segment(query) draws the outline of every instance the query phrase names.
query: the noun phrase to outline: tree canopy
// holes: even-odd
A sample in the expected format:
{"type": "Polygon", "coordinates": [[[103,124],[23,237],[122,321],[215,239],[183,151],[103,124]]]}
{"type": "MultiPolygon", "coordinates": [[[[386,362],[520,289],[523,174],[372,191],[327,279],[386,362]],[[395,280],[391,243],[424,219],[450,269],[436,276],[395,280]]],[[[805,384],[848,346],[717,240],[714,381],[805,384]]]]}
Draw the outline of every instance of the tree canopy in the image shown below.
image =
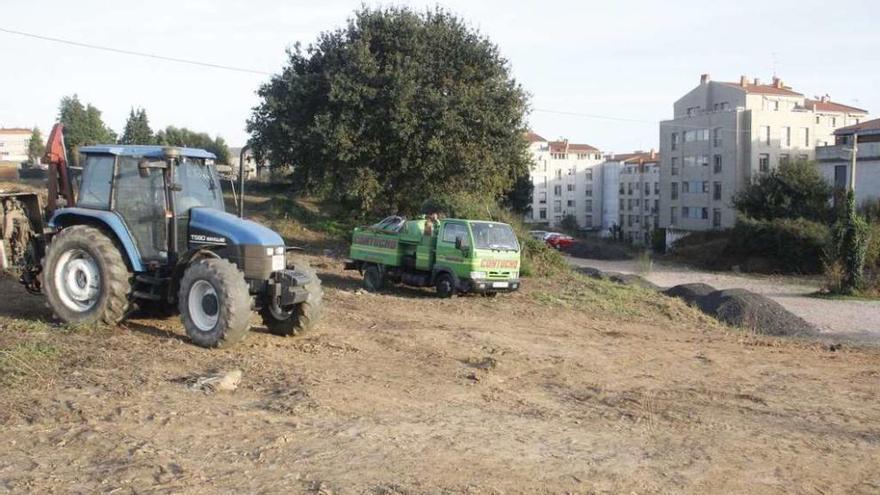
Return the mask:
{"type": "Polygon", "coordinates": [[[28,143],[28,161],[32,164],[37,163],[42,158],[45,153],[45,144],[41,133],[38,127],[34,127],[28,143]]]}
{"type": "Polygon", "coordinates": [[[212,139],[207,133],[201,133],[184,128],[178,128],[173,126],[169,126],[162,130],[157,131],[155,138],[155,142],[160,145],[169,146],[183,146],[204,149],[213,153],[217,156],[218,163],[228,164],[230,159],[230,153],[227,145],[225,141],[222,137],[218,136],[212,139]]]}
{"type": "Polygon", "coordinates": [[[734,205],[743,215],[762,220],[771,220],[785,218],[802,218],[817,222],[829,222],[833,216],[830,200],[832,196],[832,188],[821,175],[815,163],[807,160],[798,160],[780,164],[779,167],[762,176],[735,196],[733,201],[734,205]]]}
{"type": "Polygon", "coordinates": [[[356,12],[345,28],[323,33],[304,52],[299,45],[288,52],[288,65],[258,90],[261,100],[248,123],[255,152],[276,165],[293,165],[293,178],[300,185],[362,211],[415,212],[426,198],[457,192],[475,193],[493,201],[503,199],[521,177],[528,176],[530,161],[523,136],[527,96],[512,76],[507,62],[491,41],[456,16],[438,8],[421,14],[405,7],[364,8],[356,12]]]}
{"type": "Polygon", "coordinates": [[[78,163],[78,148],[84,145],[116,143],[116,133],[104,123],[101,117],[101,111],[91,104],[83,105],[76,94],[72,96],[62,98],[59,107],[58,121],[64,124],[64,136],[65,142],[75,163],[78,163]]]}
{"type": "Polygon", "coordinates": [[[122,135],[119,140],[119,144],[127,144],[144,145],[153,144],[155,139],[151,130],[146,112],[142,107],[136,110],[132,107],[122,135]]]}

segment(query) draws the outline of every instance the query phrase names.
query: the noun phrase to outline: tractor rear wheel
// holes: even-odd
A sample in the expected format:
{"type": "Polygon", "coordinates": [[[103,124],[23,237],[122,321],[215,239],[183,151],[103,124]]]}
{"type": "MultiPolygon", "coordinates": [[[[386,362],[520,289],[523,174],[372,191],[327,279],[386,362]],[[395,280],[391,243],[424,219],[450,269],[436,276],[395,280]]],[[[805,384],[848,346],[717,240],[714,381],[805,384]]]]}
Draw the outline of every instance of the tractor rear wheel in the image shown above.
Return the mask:
{"type": "Polygon", "coordinates": [[[312,329],[318,323],[323,311],[323,292],[320,280],[312,269],[306,265],[302,267],[298,266],[295,268],[310,275],[311,281],[304,286],[308,294],[308,300],[288,308],[281,308],[273,304],[266,304],[260,311],[260,315],[264,324],[271,333],[280,336],[295,336],[312,329]]]}
{"type": "Polygon", "coordinates": [[[374,264],[370,264],[364,269],[363,276],[364,277],[363,284],[365,289],[369,292],[378,292],[385,286],[385,279],[384,274],[379,266],[374,264]]]}
{"type": "Polygon", "coordinates": [[[211,258],[198,261],[187,268],[181,280],[178,296],[180,312],[187,335],[197,345],[204,347],[220,347],[233,344],[241,340],[249,331],[252,301],[249,290],[243,275],[234,264],[224,259],[211,258]]]}
{"type": "Polygon", "coordinates": [[[59,319],[67,323],[116,325],[125,317],[130,307],[131,279],[132,275],[114,241],[98,228],[85,225],[78,225],[62,229],[51,241],[43,261],[43,283],[49,307],[59,319]]]}

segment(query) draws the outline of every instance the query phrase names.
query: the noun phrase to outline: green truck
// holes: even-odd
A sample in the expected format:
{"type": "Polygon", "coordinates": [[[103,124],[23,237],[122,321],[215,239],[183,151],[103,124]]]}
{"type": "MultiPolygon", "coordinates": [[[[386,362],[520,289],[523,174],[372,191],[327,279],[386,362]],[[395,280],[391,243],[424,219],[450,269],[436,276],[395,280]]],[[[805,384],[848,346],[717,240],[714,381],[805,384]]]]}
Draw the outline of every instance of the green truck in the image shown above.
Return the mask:
{"type": "Polygon", "coordinates": [[[345,268],[359,270],[364,278],[364,287],[370,291],[377,291],[390,282],[419,287],[435,287],[439,297],[450,297],[457,293],[478,293],[491,297],[500,292],[516,291],[520,286],[520,246],[510,225],[498,222],[457,219],[442,219],[426,231],[426,224],[431,221],[424,218],[408,220],[399,216],[390,216],[371,226],[354,228],[349,259],[345,268]]]}

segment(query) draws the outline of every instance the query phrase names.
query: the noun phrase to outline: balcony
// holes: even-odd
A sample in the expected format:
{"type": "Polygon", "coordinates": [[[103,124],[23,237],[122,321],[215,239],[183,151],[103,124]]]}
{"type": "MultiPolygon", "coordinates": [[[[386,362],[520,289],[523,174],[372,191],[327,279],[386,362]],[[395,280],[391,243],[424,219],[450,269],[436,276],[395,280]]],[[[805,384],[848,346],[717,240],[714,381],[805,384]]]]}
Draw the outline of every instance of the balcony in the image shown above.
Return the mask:
{"type": "MultiPolygon", "coordinates": [[[[832,146],[823,146],[815,148],[816,160],[820,162],[839,161],[851,161],[851,145],[834,145],[832,146]]],[[[858,146],[858,160],[880,159],[880,142],[870,142],[868,143],[860,143],[858,146]]]]}

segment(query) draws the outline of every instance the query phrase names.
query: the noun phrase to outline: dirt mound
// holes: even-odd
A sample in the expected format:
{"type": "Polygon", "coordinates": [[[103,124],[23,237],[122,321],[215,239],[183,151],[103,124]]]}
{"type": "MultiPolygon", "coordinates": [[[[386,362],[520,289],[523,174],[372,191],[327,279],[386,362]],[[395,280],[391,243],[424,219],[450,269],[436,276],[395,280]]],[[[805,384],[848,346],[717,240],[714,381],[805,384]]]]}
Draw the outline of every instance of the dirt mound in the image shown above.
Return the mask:
{"type": "Polygon", "coordinates": [[[762,295],[743,289],[728,289],[713,292],[698,299],[697,304],[702,311],[726,323],[768,335],[779,336],[804,336],[817,334],[817,330],[810,324],[801,318],[793,314],[774,301],[762,295]]]}
{"type": "Polygon", "coordinates": [[[668,296],[680,298],[689,304],[696,304],[702,298],[717,290],[710,285],[703,283],[689,283],[687,284],[680,284],[665,290],[663,293],[668,296]]]}

